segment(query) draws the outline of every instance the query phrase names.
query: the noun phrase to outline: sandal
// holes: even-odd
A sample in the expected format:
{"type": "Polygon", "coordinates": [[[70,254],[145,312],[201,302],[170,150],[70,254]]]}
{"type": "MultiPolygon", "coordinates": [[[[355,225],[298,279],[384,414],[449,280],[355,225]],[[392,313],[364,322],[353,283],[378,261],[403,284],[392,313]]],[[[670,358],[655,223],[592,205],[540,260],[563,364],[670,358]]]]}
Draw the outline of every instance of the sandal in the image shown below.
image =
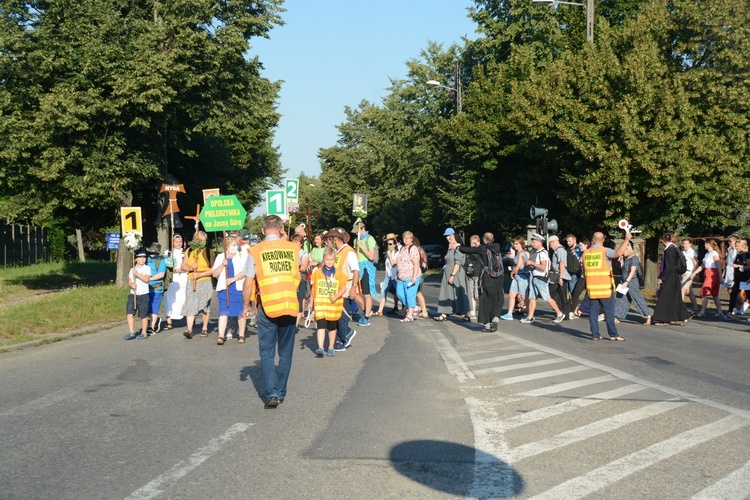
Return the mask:
{"type": "Polygon", "coordinates": [[[407,316],[402,319],[399,321],[403,323],[412,322],[414,321],[414,318],[410,316],[407,316]]]}
{"type": "Polygon", "coordinates": [[[191,331],[187,330],[183,332],[183,336],[188,339],[192,339],[193,336],[191,331]]]}
{"type": "Polygon", "coordinates": [[[167,330],[171,330],[173,329],[173,325],[170,323],[168,323],[165,327],[164,329],[167,330]]]}
{"type": "Polygon", "coordinates": [[[461,318],[461,321],[466,322],[471,322],[471,317],[468,315],[466,315],[461,318]]]}
{"type": "Polygon", "coordinates": [[[421,317],[424,318],[429,318],[429,314],[425,311],[423,313],[422,311],[421,317]]]}
{"type": "Polygon", "coordinates": [[[202,330],[200,334],[200,337],[208,337],[209,333],[207,330],[202,330]]]}
{"type": "Polygon", "coordinates": [[[648,326],[652,325],[652,317],[650,316],[648,316],[645,323],[643,324],[648,326]]]}
{"type": "Polygon", "coordinates": [[[371,316],[383,316],[383,313],[379,311],[376,311],[372,313],[371,316]]]}
{"type": "Polygon", "coordinates": [[[245,343],[245,337],[239,337],[238,339],[238,343],[242,344],[245,343]]]}
{"type": "Polygon", "coordinates": [[[442,322],[447,320],[448,319],[447,315],[443,314],[440,315],[433,318],[436,321],[440,321],[442,322]]]}
{"type": "Polygon", "coordinates": [[[217,345],[223,345],[224,343],[224,338],[222,337],[218,337],[217,340],[217,345]]]}
{"type": "Polygon", "coordinates": [[[626,339],[620,336],[616,336],[614,337],[610,337],[609,340],[612,341],[625,341],[626,339]]]}

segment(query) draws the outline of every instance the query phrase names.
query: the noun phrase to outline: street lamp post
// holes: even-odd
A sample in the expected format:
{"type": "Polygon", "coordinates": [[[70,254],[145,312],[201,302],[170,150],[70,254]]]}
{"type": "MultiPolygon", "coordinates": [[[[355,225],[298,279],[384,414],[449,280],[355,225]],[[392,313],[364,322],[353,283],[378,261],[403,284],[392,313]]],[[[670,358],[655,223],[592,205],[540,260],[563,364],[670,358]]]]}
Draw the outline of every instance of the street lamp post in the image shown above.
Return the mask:
{"type": "Polygon", "coordinates": [[[460,114],[462,111],[462,89],[460,62],[456,61],[454,66],[455,78],[455,87],[450,87],[441,83],[436,80],[429,80],[425,84],[435,87],[444,88],[454,93],[455,97],[455,104],[456,114],[460,114]]]}
{"type": "Polygon", "coordinates": [[[586,40],[593,43],[594,39],[594,21],[595,7],[594,0],[587,0],[586,4],[574,2],[551,0],[532,0],[532,4],[554,6],[558,4],[579,6],[586,8],[586,40]]]}

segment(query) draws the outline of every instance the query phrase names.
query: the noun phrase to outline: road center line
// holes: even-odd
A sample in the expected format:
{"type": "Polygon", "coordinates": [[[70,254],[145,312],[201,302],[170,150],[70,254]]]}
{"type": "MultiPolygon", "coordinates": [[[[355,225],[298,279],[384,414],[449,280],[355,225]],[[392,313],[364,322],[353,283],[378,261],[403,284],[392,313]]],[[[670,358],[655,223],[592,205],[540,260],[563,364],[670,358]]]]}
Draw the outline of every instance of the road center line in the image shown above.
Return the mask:
{"type": "Polygon", "coordinates": [[[237,423],[231,427],[223,434],[219,438],[215,438],[209,441],[209,444],[193,453],[188,459],[179,462],[168,471],[137,490],[130,495],[127,500],[141,500],[150,499],[162,493],[179,480],[219,451],[227,443],[233,439],[236,435],[245,431],[254,424],[246,423],[237,423]]]}
{"type": "Polygon", "coordinates": [[[27,403],[0,413],[0,417],[14,416],[15,417],[30,415],[64,400],[76,395],[79,391],[67,388],[49,394],[27,403]]]}

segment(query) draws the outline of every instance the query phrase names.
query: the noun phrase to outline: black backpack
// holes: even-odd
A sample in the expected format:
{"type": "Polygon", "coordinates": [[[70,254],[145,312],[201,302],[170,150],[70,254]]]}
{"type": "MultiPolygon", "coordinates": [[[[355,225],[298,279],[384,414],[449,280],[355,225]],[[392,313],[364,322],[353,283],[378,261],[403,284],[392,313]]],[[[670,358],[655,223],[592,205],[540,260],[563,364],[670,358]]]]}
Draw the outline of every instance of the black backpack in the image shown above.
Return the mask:
{"type": "Polygon", "coordinates": [[[503,277],[504,269],[502,255],[500,251],[495,252],[493,249],[498,247],[496,245],[492,245],[487,247],[487,252],[488,266],[485,267],[485,270],[489,273],[490,277],[495,278],[503,277]]]}
{"type": "Polygon", "coordinates": [[[467,276],[472,277],[478,277],[480,273],[480,260],[477,254],[467,254],[464,262],[463,267],[467,276]]]}
{"type": "Polygon", "coordinates": [[[581,271],[581,266],[580,261],[576,255],[573,251],[568,250],[567,252],[566,269],[570,275],[580,275],[581,271]]]}
{"type": "Polygon", "coordinates": [[[683,252],[679,250],[676,249],[679,258],[676,267],[676,273],[680,275],[684,274],[687,270],[687,265],[686,258],[683,252]]]}

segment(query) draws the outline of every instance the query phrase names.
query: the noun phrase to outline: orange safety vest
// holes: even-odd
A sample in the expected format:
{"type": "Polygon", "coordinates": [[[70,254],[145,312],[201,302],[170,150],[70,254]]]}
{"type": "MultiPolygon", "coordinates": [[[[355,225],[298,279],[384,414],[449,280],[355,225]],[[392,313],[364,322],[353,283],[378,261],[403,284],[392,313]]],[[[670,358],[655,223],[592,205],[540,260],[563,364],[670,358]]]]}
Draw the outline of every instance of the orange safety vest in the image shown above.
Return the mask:
{"type": "Polygon", "coordinates": [[[346,285],[347,280],[346,275],[342,272],[337,270],[331,278],[327,279],[323,273],[322,268],[316,268],[312,274],[312,284],[311,297],[315,313],[315,321],[319,320],[336,321],[341,317],[343,309],[343,296],[334,302],[330,302],[330,297],[335,295],[343,289],[346,285]]]}
{"type": "Polygon", "coordinates": [[[255,264],[255,278],[252,282],[253,288],[257,289],[265,313],[268,317],[275,318],[283,316],[297,316],[299,309],[297,290],[300,282],[299,261],[299,247],[296,243],[278,239],[280,240],[263,241],[253,246],[249,250],[255,264]]]}
{"type": "Polygon", "coordinates": [[[606,254],[607,248],[589,248],[583,252],[583,262],[585,274],[585,280],[587,292],[590,299],[605,299],[612,297],[612,284],[610,268],[606,254]]]}
{"type": "Polygon", "coordinates": [[[350,295],[350,291],[353,286],[358,284],[353,283],[353,272],[350,268],[347,262],[349,252],[356,252],[350,245],[345,245],[341,250],[337,252],[335,256],[334,267],[344,273],[347,276],[346,291],[343,297],[348,298],[350,295]]]}

